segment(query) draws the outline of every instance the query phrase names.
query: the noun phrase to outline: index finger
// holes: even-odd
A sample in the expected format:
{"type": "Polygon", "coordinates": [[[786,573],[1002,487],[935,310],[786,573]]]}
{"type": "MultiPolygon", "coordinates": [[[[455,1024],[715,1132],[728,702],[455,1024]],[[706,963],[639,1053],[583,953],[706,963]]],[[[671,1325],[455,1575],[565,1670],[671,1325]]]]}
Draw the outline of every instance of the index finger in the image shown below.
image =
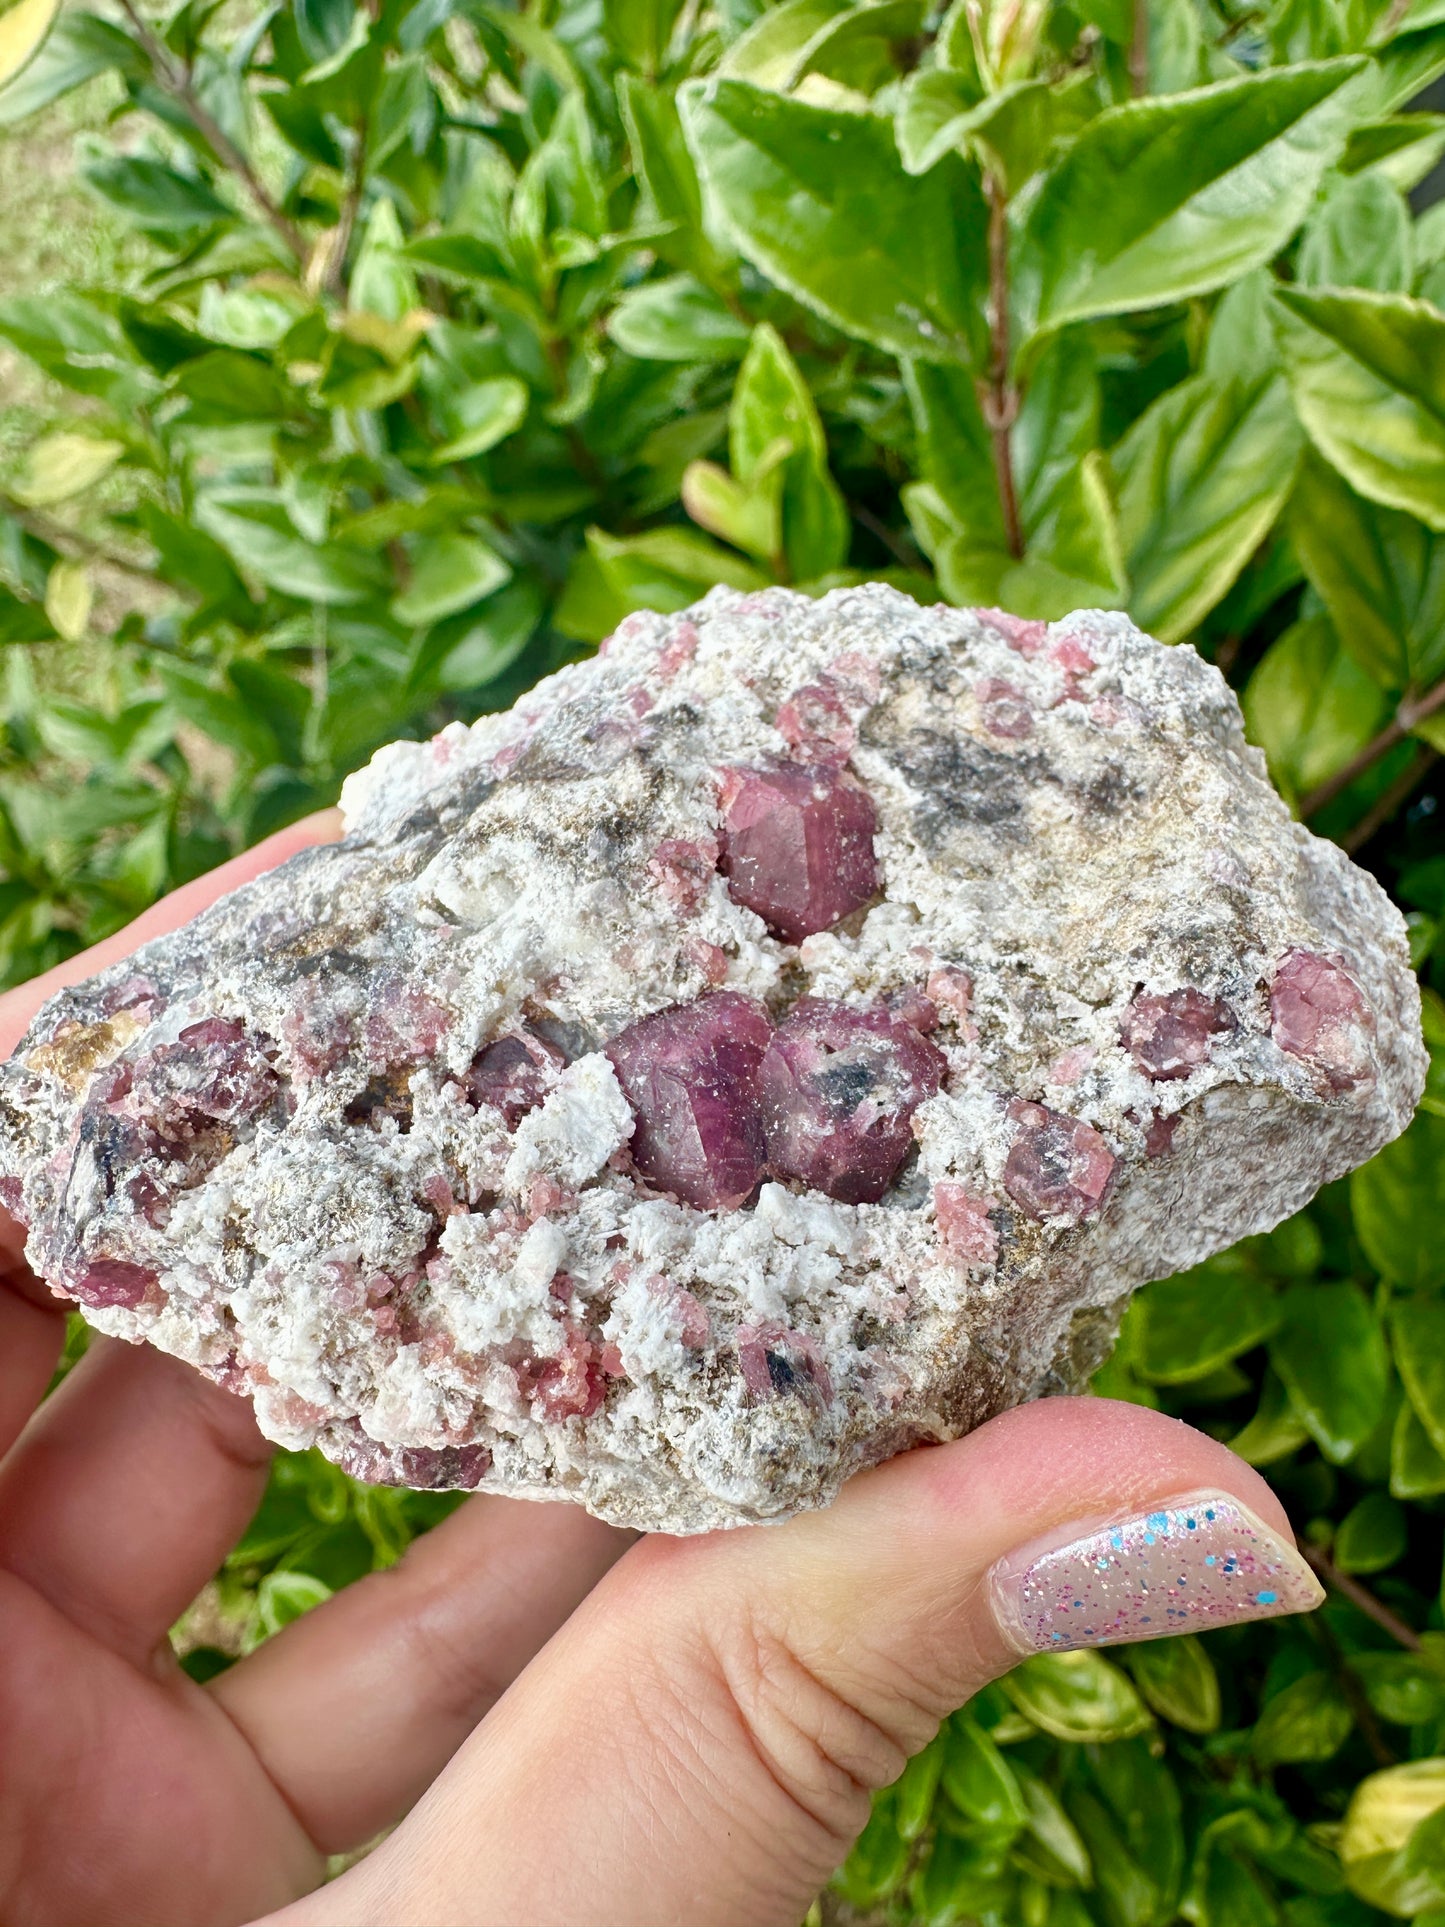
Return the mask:
{"type": "Polygon", "coordinates": [[[270,836],[228,862],[168,894],[112,936],[0,996],[0,1058],[8,1057],[45,1001],[57,991],[86,978],[131,953],[151,939],[183,925],[217,899],[275,867],[304,848],[338,839],[343,829],[340,809],[330,808],[312,814],[270,836]]]}

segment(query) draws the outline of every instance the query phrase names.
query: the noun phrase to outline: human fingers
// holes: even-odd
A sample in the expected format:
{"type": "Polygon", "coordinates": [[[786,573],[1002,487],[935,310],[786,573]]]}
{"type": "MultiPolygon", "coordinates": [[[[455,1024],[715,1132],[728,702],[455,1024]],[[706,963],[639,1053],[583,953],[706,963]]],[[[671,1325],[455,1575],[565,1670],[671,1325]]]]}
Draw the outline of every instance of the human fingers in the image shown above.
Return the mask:
{"type": "Polygon", "coordinates": [[[60,1305],[13,1259],[0,1258],[0,1461],[31,1415],[52,1376],[64,1342],[64,1316],[60,1305]]]}
{"type": "Polygon", "coordinates": [[[495,1701],[630,1544],[634,1535],[602,1525],[577,1508],[478,1495],[412,1546],[397,1567],[367,1577],[293,1624],[212,1684],[212,1694],[246,1738],[312,1839],[329,1853],[367,1841],[411,1806],[495,1701]]]}
{"type": "Polygon", "coordinates": [[[84,979],[133,952],[151,939],[184,924],[217,899],[276,866],[306,847],[338,839],[341,833],[341,812],[333,808],[311,814],[260,842],[237,857],[168,894],[114,935],[0,996],[0,1057],[9,1056],[43,1003],[58,990],[84,979]]]}
{"type": "Polygon", "coordinates": [[[131,1660],[143,1662],[229,1551],[259,1503],[272,1450],[259,1432],[249,1402],[222,1390],[185,1364],[152,1348],[101,1338],[39,1410],[0,1467],[0,1566],[23,1579],[74,1622],[131,1660]]]}
{"type": "Polygon", "coordinates": [[[768,1529],[642,1543],[624,1558],[499,1704],[399,1830],[340,1881],[271,1918],[269,1927],[482,1927],[525,1919],[533,1926],[788,1927],[800,1917],[867,1818],[870,1791],[891,1781],[947,1713],[1032,1650],[1105,1643],[1314,1606],[1322,1595],[1264,1481],[1223,1447],[1166,1416],[1105,1400],[1057,1399],[1023,1407],[949,1446],[907,1454],[853,1481],[835,1507],[768,1529]]]}
{"type": "MultiPolygon", "coordinates": [[[[214,1566],[255,1506],[267,1452],[247,1407],[172,1360],[104,1344],[76,1372],[0,1468],[0,1558],[105,1637],[132,1650],[152,1645],[214,1566]],[[94,1584],[103,1568],[109,1585],[94,1584]]],[[[330,809],[310,816],[166,897],[113,937],[0,998],[0,1055],[12,1050],[45,999],[192,917],[206,905],[305,848],[340,835],[340,812],[330,809]]],[[[63,1323],[23,1264],[23,1229],[0,1210],[0,1453],[12,1444],[45,1389],[63,1336],[63,1323]]]]}

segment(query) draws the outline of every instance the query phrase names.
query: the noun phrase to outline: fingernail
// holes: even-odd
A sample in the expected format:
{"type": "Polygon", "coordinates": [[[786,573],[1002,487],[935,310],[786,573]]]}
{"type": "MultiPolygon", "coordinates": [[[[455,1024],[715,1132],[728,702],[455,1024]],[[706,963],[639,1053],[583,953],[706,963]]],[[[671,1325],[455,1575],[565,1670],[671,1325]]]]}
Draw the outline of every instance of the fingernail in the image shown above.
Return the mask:
{"type": "Polygon", "coordinates": [[[1171,1500],[1152,1510],[1084,1529],[1066,1526],[1001,1559],[990,1571],[989,1587],[996,1620],[1007,1641],[1022,1654],[1150,1639],[1254,1619],[1314,1610],[1325,1593],[1301,1554],[1233,1497],[1200,1492],[1171,1500]]]}

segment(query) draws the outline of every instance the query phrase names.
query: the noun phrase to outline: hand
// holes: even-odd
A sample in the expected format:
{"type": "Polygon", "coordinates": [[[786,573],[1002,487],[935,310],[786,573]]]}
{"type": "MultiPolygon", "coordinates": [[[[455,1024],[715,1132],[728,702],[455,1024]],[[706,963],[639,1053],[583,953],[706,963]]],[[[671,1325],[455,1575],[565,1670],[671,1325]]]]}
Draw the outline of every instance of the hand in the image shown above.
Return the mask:
{"type": "MultiPolygon", "coordinates": [[[[25,1268],[17,1229],[0,1236],[0,1917],[8,1927],[224,1927],[265,1916],[267,1927],[648,1927],[794,1927],[867,1818],[870,1791],[893,1780],[946,1714],[1039,1645],[1099,1643],[1313,1606],[1320,1595],[1268,1486],[1222,1446],[1159,1413],[1091,1398],[1050,1400],[1008,1413],[955,1444],[912,1452],[853,1480],[836,1506],[777,1527],[635,1543],[571,1507],[476,1496],[410,1549],[399,1566],[353,1585],[203,1688],[179,1669],[166,1634],[250,1520],[270,1455],[247,1405],[154,1349],[101,1339],[38,1411],[63,1338],[62,1310],[25,1268]],[[406,1815],[382,1846],[332,1884],[319,1888],[327,1855],[355,1847],[406,1815]]],[[[166,900],[117,937],[0,1000],[0,1052],[12,1049],[41,1002],[305,845],[337,833],[330,813],[298,825],[166,900]]]]}

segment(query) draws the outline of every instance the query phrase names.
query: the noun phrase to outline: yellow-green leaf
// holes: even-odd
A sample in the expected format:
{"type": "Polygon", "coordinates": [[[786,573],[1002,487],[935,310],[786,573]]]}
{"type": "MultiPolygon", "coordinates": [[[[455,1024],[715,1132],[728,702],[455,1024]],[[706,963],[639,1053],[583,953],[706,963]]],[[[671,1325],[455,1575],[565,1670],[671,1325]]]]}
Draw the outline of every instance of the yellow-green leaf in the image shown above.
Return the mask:
{"type": "Polygon", "coordinates": [[[21,73],[42,47],[59,11],[60,0],[20,0],[0,17],[0,89],[21,73]]]}
{"type": "Polygon", "coordinates": [[[29,449],[23,472],[10,491],[21,501],[34,507],[55,505],[87,490],[109,472],[124,452],[124,444],[116,440],[102,439],[63,430],[42,438],[29,449]]]}
{"type": "Polygon", "coordinates": [[[44,603],[45,613],[59,636],[68,641],[77,641],[85,634],[93,601],[93,588],[87,563],[78,559],[61,559],[55,563],[49,574],[44,603]]]}

